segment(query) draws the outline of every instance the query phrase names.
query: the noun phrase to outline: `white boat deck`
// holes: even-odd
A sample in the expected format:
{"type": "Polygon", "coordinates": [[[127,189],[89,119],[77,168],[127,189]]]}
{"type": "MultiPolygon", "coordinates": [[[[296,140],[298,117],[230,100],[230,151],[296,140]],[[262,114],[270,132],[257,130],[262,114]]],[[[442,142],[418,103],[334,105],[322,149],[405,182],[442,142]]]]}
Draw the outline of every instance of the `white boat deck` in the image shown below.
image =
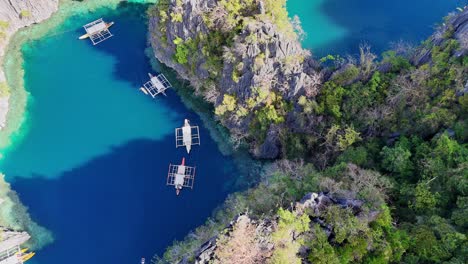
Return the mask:
{"type": "Polygon", "coordinates": [[[141,89],[145,89],[142,91],[146,91],[146,93],[150,95],[154,98],[159,94],[161,93],[165,95],[165,90],[166,90],[172,87],[172,86],[165,76],[162,74],[156,75],[158,76],[153,76],[149,74],[151,77],[149,81],[145,83],[141,89]]]}
{"type": "Polygon", "coordinates": [[[184,145],[192,145],[192,127],[188,126],[184,126],[183,128],[182,126],[183,141],[184,145]]]}
{"type": "Polygon", "coordinates": [[[195,175],[195,167],[193,167],[182,165],[176,165],[170,164],[169,166],[169,170],[167,180],[167,185],[178,186],[189,188],[193,188],[194,181],[195,175]]]}
{"type": "Polygon", "coordinates": [[[175,175],[175,179],[174,184],[177,186],[182,186],[184,185],[185,173],[185,166],[183,165],[179,165],[177,169],[177,173],[175,175]]]}
{"type": "Polygon", "coordinates": [[[102,18],[92,22],[85,25],[84,28],[87,34],[91,40],[94,46],[113,36],[109,30],[107,26],[106,22],[104,22],[102,18]]]}
{"type": "Polygon", "coordinates": [[[185,146],[187,150],[187,153],[189,153],[191,149],[191,146],[196,145],[200,145],[199,127],[197,126],[192,126],[190,125],[188,120],[186,120],[184,126],[180,128],[176,128],[175,131],[176,144],[176,148],[185,146]]]}

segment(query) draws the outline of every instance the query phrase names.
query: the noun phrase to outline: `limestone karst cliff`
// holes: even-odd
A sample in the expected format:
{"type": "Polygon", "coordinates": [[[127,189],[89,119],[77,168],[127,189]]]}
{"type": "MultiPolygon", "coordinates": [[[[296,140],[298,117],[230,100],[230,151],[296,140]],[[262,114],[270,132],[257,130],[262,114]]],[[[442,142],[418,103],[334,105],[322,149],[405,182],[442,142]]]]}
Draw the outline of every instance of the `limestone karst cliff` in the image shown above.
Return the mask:
{"type": "MultiPolygon", "coordinates": [[[[327,142],[327,135],[332,129],[331,124],[338,121],[343,114],[336,104],[341,102],[328,97],[331,93],[344,97],[345,90],[336,88],[368,83],[376,72],[387,73],[400,66],[397,60],[408,61],[408,66],[418,67],[430,62],[435,53],[447,50],[452,56],[461,57],[466,56],[467,44],[467,8],[451,14],[427,42],[416,50],[397,51],[388,53],[379,62],[370,49],[362,46],[359,58],[332,58],[332,62],[322,64],[312,59],[308,51],[301,48],[298,33],[284,6],[285,1],[254,0],[238,1],[192,0],[163,0],[150,11],[150,41],[157,58],[177,72],[191,83],[197,93],[215,105],[215,115],[222,124],[229,129],[235,142],[247,142],[256,157],[267,158],[294,156],[289,149],[291,145],[316,145],[322,149],[320,153],[331,152],[327,142]]],[[[386,108],[370,109],[365,107],[358,109],[367,122],[376,124],[360,131],[345,127],[335,132],[337,139],[353,132],[367,136],[390,134],[376,126],[384,126],[388,115],[386,108]]],[[[353,144],[359,137],[354,139],[340,144],[353,144]]],[[[319,162],[325,165],[327,160],[319,162]]]]}
{"type": "Polygon", "coordinates": [[[466,194],[468,83],[467,51],[468,35],[468,7],[460,8],[447,16],[428,39],[416,47],[408,43],[395,47],[379,56],[373,53],[368,46],[361,46],[359,57],[326,56],[319,64],[308,56],[292,33],[294,26],[284,26],[278,18],[278,10],[270,5],[272,1],[207,1],[201,0],[177,1],[165,0],[150,12],[150,40],[157,57],[190,81],[196,91],[214,104],[216,116],[233,134],[246,140],[256,157],[273,158],[281,156],[288,165],[286,171],[258,176],[261,181],[257,186],[228,198],[221,212],[168,249],[159,263],[266,263],[301,263],[423,263],[459,262],[466,258],[467,202],[466,194]],[[454,244],[445,243],[449,237],[459,237],[454,244]],[[304,194],[312,192],[303,201],[296,203],[304,194]],[[257,228],[267,222],[270,228],[257,228]],[[247,211],[249,216],[235,217],[247,211]],[[244,246],[252,249],[247,254],[244,246]]]}
{"type": "Polygon", "coordinates": [[[313,70],[313,62],[308,51],[302,48],[293,26],[289,22],[283,1],[265,1],[261,0],[241,1],[192,0],[188,1],[165,0],[160,2],[158,6],[150,11],[150,40],[156,56],[161,61],[178,72],[182,77],[190,81],[198,93],[217,107],[217,114],[224,125],[237,137],[242,137],[248,134],[252,123],[258,125],[265,139],[266,144],[259,144],[252,152],[259,157],[273,158],[278,155],[276,125],[283,122],[282,118],[274,119],[275,112],[288,112],[288,107],[283,101],[300,95],[315,96],[321,76],[313,70]],[[256,120],[256,113],[272,114],[264,120],[256,120]],[[230,99],[240,111],[234,111],[228,104],[230,99]]]}

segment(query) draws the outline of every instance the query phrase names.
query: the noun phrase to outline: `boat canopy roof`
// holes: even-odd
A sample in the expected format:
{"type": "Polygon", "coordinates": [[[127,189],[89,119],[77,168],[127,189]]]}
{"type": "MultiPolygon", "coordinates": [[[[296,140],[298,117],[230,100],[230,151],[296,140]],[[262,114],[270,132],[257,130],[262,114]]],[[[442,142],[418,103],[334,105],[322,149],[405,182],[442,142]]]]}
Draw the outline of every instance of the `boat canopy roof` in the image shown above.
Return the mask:
{"type": "Polygon", "coordinates": [[[102,31],[106,29],[106,24],[101,18],[88,24],[84,26],[85,29],[88,34],[92,35],[102,31]]]}
{"type": "Polygon", "coordinates": [[[144,89],[154,98],[160,93],[161,93],[165,94],[165,90],[170,88],[172,87],[170,83],[167,79],[163,74],[159,74],[153,77],[150,73],[151,78],[148,82],[144,84],[142,88],[144,89]]]}

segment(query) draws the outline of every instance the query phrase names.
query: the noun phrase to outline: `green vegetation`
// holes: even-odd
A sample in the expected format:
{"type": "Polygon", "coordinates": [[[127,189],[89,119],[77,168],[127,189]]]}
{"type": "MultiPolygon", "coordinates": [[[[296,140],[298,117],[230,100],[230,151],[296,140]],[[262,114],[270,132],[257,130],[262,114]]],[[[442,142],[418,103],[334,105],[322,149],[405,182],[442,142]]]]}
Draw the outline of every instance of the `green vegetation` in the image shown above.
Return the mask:
{"type": "Polygon", "coordinates": [[[0,82],[0,97],[2,97],[9,96],[10,92],[9,88],[6,82],[0,82]]]}
{"type": "Polygon", "coordinates": [[[273,234],[273,240],[277,246],[273,253],[273,255],[271,259],[271,263],[280,264],[284,264],[288,263],[295,264],[301,264],[301,259],[297,256],[300,246],[304,243],[303,239],[298,239],[291,241],[291,236],[298,236],[303,233],[309,231],[309,227],[310,219],[306,214],[299,216],[291,211],[280,208],[278,212],[279,221],[277,230],[273,234]]]}
{"type": "MultiPolygon", "coordinates": [[[[307,260],[313,263],[464,263],[468,257],[468,118],[468,94],[463,90],[467,83],[468,69],[468,56],[453,56],[460,45],[453,37],[454,30],[449,28],[443,35],[443,40],[436,44],[426,41],[420,48],[430,52],[429,61],[418,65],[413,64],[414,52],[386,51],[380,61],[363,46],[360,50],[360,56],[355,60],[330,55],[321,59],[322,67],[333,64],[328,70],[332,73],[322,78],[316,90],[291,95],[279,88],[273,89],[270,83],[256,83],[248,92],[233,94],[238,87],[216,97],[215,115],[222,121],[248,120],[250,126],[244,140],[255,150],[274,134],[271,145],[280,149],[280,158],[265,175],[257,175],[262,181],[250,189],[230,196],[221,210],[183,242],[177,242],[165,253],[163,260],[173,263],[186,257],[191,260],[196,249],[210,238],[220,233],[236,215],[248,212],[249,217],[257,221],[270,220],[276,224],[271,231],[271,242],[275,245],[266,255],[270,263],[300,263],[307,260]],[[295,203],[311,192],[324,193],[337,201],[347,201],[358,206],[330,203],[319,210],[302,210],[295,203]]],[[[247,69],[260,71],[270,56],[267,51],[257,53],[249,59],[236,57],[236,50],[251,43],[269,43],[258,32],[249,30],[246,24],[257,19],[273,21],[281,33],[293,32],[284,7],[285,1],[265,1],[265,15],[255,15],[255,1],[219,1],[219,6],[202,16],[209,31],[193,40],[176,39],[174,60],[178,63],[191,68],[198,55],[205,58],[204,68],[209,69],[212,92],[224,73],[237,84],[247,69]],[[218,7],[226,12],[221,19],[218,7]],[[241,36],[246,40],[239,45],[237,41],[241,36]]],[[[282,59],[278,64],[295,64],[304,61],[304,56],[291,56],[282,59]]],[[[228,236],[223,236],[223,245],[230,244],[228,236]]],[[[255,245],[255,240],[248,240],[249,245],[255,245]]],[[[166,13],[161,19],[168,20],[166,13]]]]}
{"type": "Polygon", "coordinates": [[[7,21],[1,21],[0,19],[0,40],[2,40],[6,38],[6,31],[9,26],[9,22],[7,21]]]}
{"type": "Polygon", "coordinates": [[[171,18],[172,23],[173,22],[177,22],[181,23],[183,20],[182,14],[180,13],[172,13],[170,14],[171,18]]]}
{"type": "Polygon", "coordinates": [[[270,20],[274,22],[277,26],[280,31],[293,37],[295,37],[295,33],[291,23],[289,17],[286,7],[286,0],[264,0],[265,5],[266,13],[270,20]]]}
{"type": "Polygon", "coordinates": [[[181,38],[177,38],[174,40],[174,44],[176,44],[176,52],[174,56],[177,63],[178,62],[180,64],[187,64],[188,62],[188,57],[191,50],[190,47],[192,40],[185,41],[185,43],[181,38]]]}

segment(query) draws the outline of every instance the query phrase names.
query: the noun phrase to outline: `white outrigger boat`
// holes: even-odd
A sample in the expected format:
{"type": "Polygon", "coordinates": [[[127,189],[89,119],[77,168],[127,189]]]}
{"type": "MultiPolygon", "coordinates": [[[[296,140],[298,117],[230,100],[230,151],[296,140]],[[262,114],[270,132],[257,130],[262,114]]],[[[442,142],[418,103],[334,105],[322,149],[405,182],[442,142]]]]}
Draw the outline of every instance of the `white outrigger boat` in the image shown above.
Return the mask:
{"type": "Polygon", "coordinates": [[[163,93],[161,94],[166,95],[164,90],[166,90],[172,87],[172,86],[165,76],[163,74],[159,74],[155,76],[150,73],[148,73],[150,80],[144,84],[143,85],[140,89],[142,92],[155,98],[158,94],[163,93]]]}
{"type": "Polygon", "coordinates": [[[104,22],[102,18],[99,19],[94,21],[83,26],[86,32],[87,33],[79,37],[80,41],[81,40],[89,38],[92,42],[94,46],[95,45],[113,36],[109,30],[109,28],[115,23],[113,22],[108,22],[110,23],[104,22]]]}
{"type": "Polygon", "coordinates": [[[195,167],[185,166],[185,158],[182,158],[181,165],[174,165],[170,164],[167,179],[167,184],[175,187],[176,191],[176,195],[179,195],[181,190],[185,187],[193,189],[194,180],[195,176],[195,167]]]}
{"type": "MultiPolygon", "coordinates": [[[[114,22],[108,22],[110,23],[105,23],[105,27],[102,29],[109,29],[113,24],[114,26],[114,22]]],[[[80,40],[86,39],[90,37],[90,34],[88,33],[85,34],[79,37],[80,40]]]]}
{"type": "Polygon", "coordinates": [[[180,128],[176,128],[175,132],[176,140],[176,147],[186,146],[185,147],[186,149],[188,154],[190,153],[192,145],[200,145],[199,128],[198,126],[191,126],[189,120],[185,118],[184,122],[184,126],[180,128]]]}

